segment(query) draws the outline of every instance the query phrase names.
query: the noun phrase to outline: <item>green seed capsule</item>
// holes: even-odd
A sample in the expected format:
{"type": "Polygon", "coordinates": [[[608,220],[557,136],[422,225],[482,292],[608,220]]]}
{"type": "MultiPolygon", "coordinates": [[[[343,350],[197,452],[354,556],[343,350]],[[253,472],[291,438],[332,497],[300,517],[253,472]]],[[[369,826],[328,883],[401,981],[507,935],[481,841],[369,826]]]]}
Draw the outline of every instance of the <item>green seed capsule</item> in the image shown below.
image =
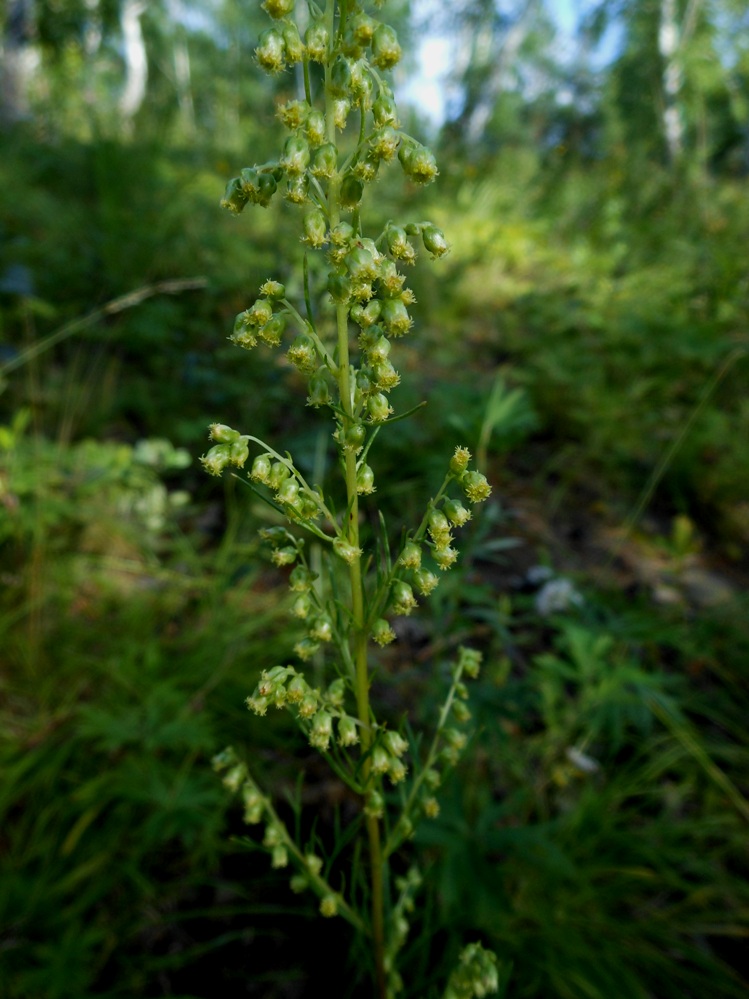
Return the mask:
{"type": "Polygon", "coordinates": [[[441,257],[449,252],[449,245],[442,231],[435,226],[429,225],[424,228],[422,232],[422,239],[425,247],[432,255],[433,259],[441,257]]]}
{"type": "Polygon", "coordinates": [[[372,469],[369,465],[365,464],[358,469],[356,477],[356,487],[358,495],[369,495],[375,491],[374,480],[374,473],[372,469]]]}
{"type": "Polygon", "coordinates": [[[305,49],[300,36],[297,26],[293,23],[286,23],[282,30],[282,35],[284,43],[284,49],[286,60],[292,64],[301,62],[305,54],[305,49]]]}
{"type": "Polygon", "coordinates": [[[391,93],[381,90],[379,95],[373,104],[372,110],[375,123],[378,127],[389,125],[398,127],[397,109],[395,102],[391,93]]]}
{"type": "Polygon", "coordinates": [[[342,304],[348,301],[351,295],[351,282],[346,272],[337,271],[330,274],[327,283],[327,288],[332,297],[335,302],[342,304]]]}
{"type": "Polygon", "coordinates": [[[320,111],[315,109],[310,112],[305,125],[305,129],[308,140],[313,147],[318,147],[324,142],[326,134],[325,121],[324,114],[320,111]]]}
{"type": "Polygon", "coordinates": [[[384,324],[389,332],[396,337],[407,333],[411,326],[412,322],[405,305],[401,299],[385,299],[383,303],[381,317],[384,324]]]}
{"type": "Polygon", "coordinates": [[[240,178],[233,178],[227,185],[224,195],[220,203],[221,207],[227,209],[236,215],[240,214],[247,203],[248,197],[241,182],[240,178]]]}
{"type": "Polygon", "coordinates": [[[352,173],[348,173],[343,179],[340,190],[340,202],[342,207],[348,209],[354,209],[360,202],[363,195],[363,184],[352,173]]]}
{"type": "Polygon", "coordinates": [[[330,88],[331,92],[335,97],[342,98],[346,98],[351,88],[351,80],[352,76],[350,63],[344,56],[339,55],[333,64],[330,74],[330,88]]]}
{"type": "Polygon", "coordinates": [[[380,24],[376,29],[371,39],[372,53],[372,61],[374,65],[383,70],[391,68],[399,62],[403,54],[395,31],[390,25],[380,24]]]}
{"type": "Polygon", "coordinates": [[[385,422],[393,411],[389,404],[386,396],[382,393],[376,393],[367,400],[367,409],[370,421],[374,423],[385,422]]]}
{"type": "Polygon", "coordinates": [[[329,40],[329,33],[323,22],[318,21],[314,21],[308,28],[305,34],[305,43],[309,59],[318,62],[323,62],[326,60],[329,40]]]}
{"type": "Polygon", "coordinates": [[[275,74],[284,70],[286,65],[285,58],[285,46],[282,33],[277,28],[268,28],[260,35],[258,46],[255,51],[256,58],[260,66],[268,73],[275,74]]]}
{"type": "Polygon", "coordinates": [[[366,46],[370,44],[379,23],[365,13],[361,12],[355,16],[351,24],[351,31],[354,38],[360,45],[366,46]]]}
{"type": "Polygon", "coordinates": [[[435,179],[438,173],[435,157],[430,150],[419,144],[402,144],[398,154],[403,169],[407,176],[416,183],[424,185],[429,183],[435,179]]]}
{"type": "Polygon", "coordinates": [[[301,175],[305,170],[310,161],[310,150],[308,141],[301,136],[295,135],[287,138],[282,155],[279,161],[280,165],[289,176],[294,177],[301,175]]]}
{"type": "Polygon", "coordinates": [[[327,223],[326,218],[321,209],[317,208],[306,213],[303,221],[304,237],[304,241],[314,248],[320,248],[325,244],[327,237],[327,223]]]}
{"type": "Polygon", "coordinates": [[[295,0],[265,0],[261,5],[271,18],[278,19],[286,17],[294,10],[295,0]]]}
{"type": "Polygon", "coordinates": [[[269,486],[272,463],[269,455],[258,455],[254,460],[251,468],[250,475],[251,480],[262,483],[269,486]]]}
{"type": "Polygon", "coordinates": [[[325,143],[316,150],[313,156],[310,171],[314,176],[326,179],[331,179],[335,174],[337,167],[337,149],[335,145],[331,143],[325,143]]]}
{"type": "Polygon", "coordinates": [[[258,337],[271,346],[277,346],[280,342],[284,331],[286,327],[287,319],[285,313],[275,313],[271,319],[258,330],[258,337]]]}

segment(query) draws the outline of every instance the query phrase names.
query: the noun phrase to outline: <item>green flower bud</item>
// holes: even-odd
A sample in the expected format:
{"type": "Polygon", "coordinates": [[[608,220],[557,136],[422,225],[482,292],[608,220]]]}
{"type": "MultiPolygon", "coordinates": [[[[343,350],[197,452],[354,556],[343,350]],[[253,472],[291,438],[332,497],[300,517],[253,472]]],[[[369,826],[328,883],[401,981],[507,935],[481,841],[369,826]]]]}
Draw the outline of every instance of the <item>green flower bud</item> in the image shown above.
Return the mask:
{"type": "Polygon", "coordinates": [[[432,555],[439,568],[445,571],[452,567],[457,560],[458,552],[453,548],[447,545],[433,549],[432,555]]]}
{"type": "Polygon", "coordinates": [[[321,858],[312,853],[305,854],[304,865],[309,873],[314,876],[318,876],[322,869],[323,863],[321,858]]]}
{"type": "Polygon", "coordinates": [[[219,444],[231,444],[236,442],[240,437],[239,432],[226,425],[216,423],[209,425],[209,438],[219,444]]]}
{"type": "Polygon", "coordinates": [[[390,754],[399,758],[408,750],[408,743],[398,732],[391,730],[387,730],[382,737],[383,744],[390,754]]]}
{"type": "Polygon", "coordinates": [[[209,475],[220,476],[223,470],[230,462],[229,446],[223,444],[214,446],[204,455],[200,459],[203,466],[209,475]]]}
{"type": "Polygon", "coordinates": [[[305,719],[311,718],[317,710],[317,699],[316,692],[311,691],[305,695],[299,704],[298,711],[300,718],[305,719]]]}
{"type": "Polygon", "coordinates": [[[361,280],[370,281],[375,279],[378,274],[378,270],[377,263],[371,252],[363,246],[355,246],[347,255],[345,259],[346,266],[353,280],[361,280]]]}
{"type": "Polygon", "coordinates": [[[391,259],[384,258],[380,260],[378,279],[385,293],[389,297],[394,297],[400,294],[405,280],[405,277],[398,272],[395,264],[391,259]]]}
{"type": "Polygon", "coordinates": [[[332,640],[333,636],[333,630],[330,618],[325,615],[321,615],[313,622],[309,633],[312,638],[321,642],[328,642],[332,640]]]}
{"type": "Polygon", "coordinates": [[[390,597],[390,608],[393,614],[407,616],[418,605],[413,593],[411,586],[401,580],[395,580],[392,585],[390,597]]]}
{"type": "Polygon", "coordinates": [[[285,846],[282,845],[278,845],[273,848],[271,856],[271,864],[274,869],[278,869],[286,867],[288,864],[288,852],[285,846]]]}
{"type": "Polygon", "coordinates": [[[294,704],[300,704],[309,689],[308,685],[301,675],[295,674],[288,684],[286,689],[288,702],[294,704]]]}
{"type": "Polygon", "coordinates": [[[383,646],[389,644],[396,639],[396,634],[388,622],[384,619],[379,619],[373,624],[372,634],[372,638],[378,645],[383,646]]]}
{"type": "Polygon", "coordinates": [[[389,226],[386,231],[386,240],[390,254],[396,259],[401,260],[409,264],[414,264],[416,257],[416,252],[407,237],[405,230],[398,226],[389,226]]]}
{"type": "Polygon", "coordinates": [[[271,822],[267,825],[263,841],[264,846],[271,849],[279,845],[283,845],[285,840],[283,830],[276,822],[271,822]]]}
{"type": "Polygon", "coordinates": [[[259,716],[265,716],[269,702],[268,698],[256,696],[252,696],[247,698],[245,703],[249,710],[259,716]]]}
{"type": "Polygon", "coordinates": [[[287,353],[288,360],[301,372],[311,374],[317,369],[318,363],[317,353],[314,342],[310,337],[305,334],[299,334],[294,340],[287,353]]]}
{"type": "Polygon", "coordinates": [[[438,817],[440,812],[440,807],[437,799],[432,796],[423,799],[422,805],[425,816],[430,819],[434,819],[438,817]]]}
{"type": "Polygon", "coordinates": [[[212,767],[215,772],[219,773],[231,766],[237,765],[238,761],[233,747],[227,747],[214,756],[211,761],[212,767]]]}
{"type": "Polygon", "coordinates": [[[366,438],[366,429],[362,423],[355,423],[342,433],[340,428],[336,433],[336,437],[339,441],[344,451],[349,452],[358,453],[364,445],[366,438]]]}
{"type": "Polygon", "coordinates": [[[379,392],[371,396],[367,401],[367,409],[369,420],[373,423],[380,423],[386,421],[393,411],[389,404],[386,396],[383,393],[379,392]]]}
{"type": "Polygon", "coordinates": [[[310,171],[315,177],[327,179],[331,179],[335,174],[337,167],[337,149],[335,145],[331,143],[325,143],[315,150],[312,160],[310,171]]]}
{"type": "Polygon", "coordinates": [[[398,151],[400,140],[399,134],[391,125],[385,125],[376,131],[370,141],[370,146],[371,154],[377,159],[389,162],[394,159],[398,151]]]}
{"type": "Polygon", "coordinates": [[[414,572],[414,581],[419,592],[423,596],[428,596],[436,588],[439,583],[439,577],[430,571],[425,569],[419,569],[414,572]]]}
{"type": "Polygon", "coordinates": [[[295,874],[290,880],[289,885],[291,890],[296,894],[301,894],[309,888],[309,884],[306,877],[301,874],[295,874]]]}
{"type": "Polygon", "coordinates": [[[315,208],[305,214],[303,222],[304,236],[304,241],[314,248],[319,248],[323,246],[326,241],[327,235],[327,222],[324,214],[321,209],[315,208]]]}
{"type": "Polygon", "coordinates": [[[390,361],[387,360],[381,363],[375,364],[372,370],[375,385],[377,389],[384,391],[389,391],[400,383],[400,377],[390,361]]]}
{"type": "Polygon", "coordinates": [[[355,719],[349,716],[343,716],[338,723],[338,741],[339,745],[346,747],[354,745],[359,742],[359,737],[357,725],[355,719]]]}
{"type": "Polygon", "coordinates": [[[323,917],[330,918],[336,916],[338,912],[338,902],[336,896],[332,894],[325,895],[320,902],[319,909],[320,912],[323,917]]]}
{"type": "Polygon", "coordinates": [[[330,77],[330,90],[333,95],[338,98],[346,98],[351,88],[351,67],[349,61],[346,57],[339,55],[336,59],[331,68],[330,77]]]}
{"type": "Polygon", "coordinates": [[[452,474],[459,475],[465,471],[471,458],[471,453],[466,447],[457,447],[450,462],[449,469],[452,474]]]}
{"type": "Polygon", "coordinates": [[[429,789],[436,790],[441,784],[441,777],[438,771],[434,768],[425,769],[423,776],[424,782],[429,789]]]}
{"type": "MultiPolygon", "coordinates": [[[[343,704],[346,690],[346,685],[344,679],[340,677],[332,681],[325,692],[325,696],[330,704],[336,708],[340,708],[343,704]]],[[[332,630],[331,635],[332,638],[332,630]]]]}
{"type": "Polygon", "coordinates": [[[258,337],[270,346],[276,346],[280,343],[282,335],[286,327],[287,318],[285,313],[275,313],[268,322],[258,329],[258,337]]]}
{"type": "Polygon", "coordinates": [[[340,130],[345,129],[348,116],[351,109],[351,102],[346,98],[339,98],[333,101],[333,115],[335,127],[340,130]]]}
{"type": "Polygon", "coordinates": [[[267,207],[277,189],[277,182],[272,172],[260,171],[255,168],[244,168],[240,173],[240,178],[242,189],[249,201],[262,207],[267,207]]]}
{"type": "Polygon", "coordinates": [[[306,636],[294,645],[294,652],[304,662],[308,661],[319,651],[320,643],[306,636]]]}
{"type": "Polygon", "coordinates": [[[425,249],[432,255],[432,259],[440,258],[449,252],[449,245],[442,231],[435,226],[429,225],[422,230],[422,238],[425,249]]]}
{"type": "Polygon", "coordinates": [[[327,284],[327,288],[334,301],[340,304],[344,304],[350,299],[351,293],[351,282],[347,273],[340,271],[330,273],[327,284]]]}
{"type": "Polygon", "coordinates": [[[290,587],[293,592],[306,593],[310,591],[317,576],[314,572],[302,565],[297,565],[290,575],[289,582],[290,587]]]}
{"type": "Polygon", "coordinates": [[[464,526],[471,518],[471,512],[458,501],[450,499],[447,499],[444,504],[443,509],[449,521],[457,527],[464,526]]]}
{"type": "Polygon", "coordinates": [[[467,738],[464,732],[454,728],[450,728],[443,731],[443,736],[448,745],[460,753],[465,747],[467,742],[467,738]]]}
{"type": "Polygon", "coordinates": [[[309,737],[310,745],[322,751],[327,750],[332,736],[332,718],[330,714],[324,711],[320,711],[313,717],[309,737]]]}
{"type": "Polygon", "coordinates": [[[311,377],[309,383],[309,392],[307,404],[315,408],[330,404],[331,400],[330,389],[326,369],[321,366],[311,377]]]}
{"type": "Polygon", "coordinates": [[[305,36],[305,43],[309,59],[318,62],[323,62],[326,60],[329,40],[329,33],[323,22],[319,21],[313,21],[307,29],[305,36]]]}
{"type": "Polygon", "coordinates": [[[289,177],[286,186],[286,199],[293,204],[304,204],[308,199],[309,178],[306,173],[302,175],[289,177]]]}
{"type": "Polygon", "coordinates": [[[346,222],[341,222],[332,230],[330,235],[331,241],[335,246],[341,247],[348,246],[354,235],[354,231],[352,226],[346,222]]]}
{"type": "Polygon", "coordinates": [[[356,207],[361,201],[363,194],[363,184],[352,173],[348,173],[344,177],[341,184],[340,193],[340,203],[343,208],[352,209],[356,207]]]}
{"type": "Polygon", "coordinates": [[[272,305],[267,299],[260,298],[244,314],[246,323],[251,326],[258,328],[263,326],[271,320],[273,314],[272,305]]]}
{"type": "Polygon", "coordinates": [[[378,68],[384,70],[391,68],[400,61],[402,53],[395,30],[390,25],[380,24],[374,32],[371,40],[372,54],[372,62],[378,68]]]}
{"type": "Polygon", "coordinates": [[[292,606],[291,611],[292,615],[300,620],[304,620],[308,618],[311,608],[311,599],[306,593],[298,595],[292,606]]]}
{"type": "Polygon", "coordinates": [[[277,74],[285,69],[285,45],[282,33],[277,28],[268,28],[260,34],[258,46],[255,50],[255,56],[260,66],[267,72],[271,74],[277,74]]]}
{"type": "Polygon", "coordinates": [[[356,99],[356,103],[363,108],[369,108],[372,103],[372,96],[374,89],[374,81],[368,66],[364,60],[359,60],[351,65],[351,91],[354,95],[356,99]]]}
{"type": "Polygon", "coordinates": [[[396,104],[391,93],[381,90],[373,105],[372,110],[375,123],[378,127],[386,126],[388,125],[397,128],[399,124],[398,121],[396,104]]]}
{"type": "Polygon", "coordinates": [[[378,791],[374,790],[368,793],[365,802],[364,810],[367,815],[374,818],[381,818],[384,813],[384,799],[378,791]]]}
{"type": "Polygon", "coordinates": [[[405,778],[407,774],[407,768],[401,760],[397,759],[392,759],[388,771],[388,777],[392,784],[396,784],[402,782],[405,778]]]}
{"type": "Polygon", "coordinates": [[[459,700],[454,700],[452,707],[452,713],[456,722],[460,724],[464,724],[470,720],[471,716],[471,712],[463,701],[459,700]]]}
{"type": "Polygon", "coordinates": [[[230,792],[235,793],[240,787],[247,776],[246,767],[242,764],[237,764],[230,769],[222,779],[222,783],[230,792]]]}
{"type": "Polygon", "coordinates": [[[278,117],[287,128],[293,131],[305,124],[311,111],[311,106],[307,101],[293,100],[280,106],[277,111],[278,117]]]}
{"type": "Polygon", "coordinates": [[[476,650],[461,646],[459,649],[459,656],[458,665],[470,679],[475,679],[478,677],[482,660],[482,654],[476,650]]]}
{"type": "Polygon", "coordinates": [[[365,13],[361,12],[354,17],[351,26],[351,32],[354,39],[362,46],[368,46],[371,42],[375,31],[379,23],[365,13]]]}
{"type": "Polygon", "coordinates": [[[356,479],[356,490],[359,495],[370,495],[375,491],[374,480],[374,473],[370,465],[364,464],[357,470],[356,479]]]}
{"type": "Polygon", "coordinates": [[[418,569],[421,565],[421,548],[416,542],[409,540],[405,544],[403,549],[397,560],[397,564],[407,569],[418,569]]]}
{"type": "Polygon", "coordinates": [[[311,146],[318,147],[325,141],[326,133],[325,118],[323,113],[317,109],[313,109],[308,116],[305,128],[306,135],[311,146]]]}
{"type": "Polygon", "coordinates": [[[363,184],[369,183],[373,182],[376,177],[379,166],[379,161],[370,155],[368,155],[357,161],[352,168],[352,172],[354,177],[363,184]]]}
{"type": "Polygon", "coordinates": [[[264,0],[261,6],[273,19],[280,19],[286,17],[294,10],[295,0],[264,0]]]}
{"type": "Polygon", "coordinates": [[[221,207],[227,209],[236,215],[240,214],[247,203],[248,197],[241,182],[240,178],[234,178],[227,183],[224,195],[220,203],[221,207]]]}
{"type": "Polygon", "coordinates": [[[267,298],[279,300],[284,298],[286,294],[285,286],[279,282],[271,279],[269,279],[260,286],[260,293],[267,298]]]}
{"type": "Polygon", "coordinates": [[[441,510],[432,509],[429,514],[428,519],[428,530],[431,537],[435,544],[448,544],[451,539],[449,520],[441,510]]]}
{"type": "Polygon", "coordinates": [[[275,491],[279,490],[283,482],[290,477],[291,473],[287,465],[281,461],[277,461],[272,464],[268,482],[269,487],[275,491]]]}
{"type": "Polygon", "coordinates": [[[273,550],[271,557],[273,564],[279,567],[290,565],[294,563],[298,555],[296,548],[288,546],[283,548],[273,550]]]}
{"type": "Polygon", "coordinates": [[[491,494],[491,488],[485,476],[477,471],[467,471],[460,477],[460,484],[463,489],[466,496],[470,502],[475,503],[485,501],[491,494]]]}
{"type": "Polygon", "coordinates": [[[390,334],[394,336],[401,336],[408,332],[411,327],[412,322],[405,305],[401,299],[385,299],[382,305],[381,320],[390,334]]]}
{"type": "Polygon", "coordinates": [[[336,538],[333,542],[333,549],[337,556],[350,565],[362,554],[361,549],[354,546],[342,538],[336,538]]]}
{"type": "Polygon", "coordinates": [[[283,152],[279,161],[280,166],[291,176],[297,176],[302,174],[309,163],[311,154],[308,141],[300,135],[291,135],[285,142],[283,152]]]}
{"type": "MultiPolygon", "coordinates": [[[[376,335],[362,345],[371,364],[375,364],[382,363],[387,361],[391,350],[391,343],[387,338],[381,335],[376,335]]],[[[367,309],[372,305],[376,305],[378,318],[383,304],[376,299],[368,304],[367,309]]]]}
{"type": "Polygon", "coordinates": [[[282,34],[284,45],[284,52],[287,61],[292,64],[301,62],[305,54],[305,50],[297,27],[293,22],[285,23],[282,29],[282,34]]]}
{"type": "Polygon", "coordinates": [[[295,505],[298,499],[299,489],[299,483],[293,478],[287,478],[281,484],[278,490],[276,497],[279,502],[290,505],[295,505]]]}
{"type": "Polygon", "coordinates": [[[256,456],[253,462],[250,473],[250,478],[255,481],[265,485],[270,485],[271,460],[269,455],[265,454],[256,456]]]}
{"type": "Polygon", "coordinates": [[[371,771],[375,774],[384,774],[389,770],[391,763],[391,758],[382,745],[376,745],[372,751],[370,761],[371,771]]]}
{"type": "Polygon", "coordinates": [[[416,183],[424,185],[429,183],[435,179],[438,173],[435,157],[429,149],[419,144],[412,143],[408,144],[402,143],[398,155],[405,174],[416,183]]]}

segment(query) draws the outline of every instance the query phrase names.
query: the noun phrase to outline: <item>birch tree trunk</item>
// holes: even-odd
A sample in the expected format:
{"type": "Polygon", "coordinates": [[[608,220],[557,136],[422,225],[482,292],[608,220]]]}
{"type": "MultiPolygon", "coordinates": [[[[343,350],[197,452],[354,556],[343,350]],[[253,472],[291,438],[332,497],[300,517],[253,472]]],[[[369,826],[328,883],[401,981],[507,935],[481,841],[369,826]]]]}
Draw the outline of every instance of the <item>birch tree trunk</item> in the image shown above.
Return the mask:
{"type": "Polygon", "coordinates": [[[120,16],[120,21],[123,39],[124,54],[126,75],[124,88],[120,98],[119,107],[126,128],[130,127],[133,118],[140,108],[145,97],[148,74],[147,55],[142,31],[141,18],[146,8],[145,0],[124,0],[120,16]]]}
{"type": "Polygon", "coordinates": [[[39,54],[34,42],[34,16],[32,0],[12,0],[8,5],[2,37],[0,41],[0,121],[8,124],[30,117],[29,96],[30,82],[39,64],[39,54]]]}

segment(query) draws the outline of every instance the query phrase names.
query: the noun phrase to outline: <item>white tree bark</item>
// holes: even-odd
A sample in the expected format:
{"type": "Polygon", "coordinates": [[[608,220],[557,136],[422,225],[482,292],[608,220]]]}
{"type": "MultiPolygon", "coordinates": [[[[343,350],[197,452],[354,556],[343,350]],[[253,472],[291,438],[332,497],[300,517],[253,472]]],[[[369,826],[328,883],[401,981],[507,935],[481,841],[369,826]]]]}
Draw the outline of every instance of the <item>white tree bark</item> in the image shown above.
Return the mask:
{"type": "Polygon", "coordinates": [[[22,120],[30,116],[29,91],[32,78],[40,63],[40,58],[38,50],[34,43],[34,21],[32,0],[10,0],[5,18],[4,32],[0,41],[0,120],[10,122],[22,120]]]}
{"type": "Polygon", "coordinates": [[[148,67],[147,56],[140,19],[146,8],[145,0],[124,0],[120,16],[126,73],[125,85],[119,101],[120,111],[126,124],[130,123],[142,104],[145,96],[148,76],[148,67]]]}
{"type": "Polygon", "coordinates": [[[664,95],[663,116],[663,129],[670,160],[674,163],[681,157],[684,145],[684,124],[679,101],[683,82],[683,71],[679,54],[681,35],[677,19],[677,11],[676,0],[661,0],[660,9],[660,21],[658,39],[659,50],[663,63],[663,89],[664,95]]]}

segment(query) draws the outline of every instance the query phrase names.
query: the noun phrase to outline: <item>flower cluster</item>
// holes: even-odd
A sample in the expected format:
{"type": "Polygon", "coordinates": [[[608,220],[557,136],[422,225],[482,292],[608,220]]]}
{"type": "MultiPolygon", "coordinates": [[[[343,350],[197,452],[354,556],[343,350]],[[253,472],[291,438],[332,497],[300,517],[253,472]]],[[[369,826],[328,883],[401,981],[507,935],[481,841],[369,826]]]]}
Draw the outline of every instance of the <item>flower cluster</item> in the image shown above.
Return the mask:
{"type": "MultiPolygon", "coordinates": [[[[368,12],[362,0],[326,0],[324,10],[308,0],[301,30],[294,16],[295,0],[263,0],[270,22],[254,49],[258,65],[272,75],[298,66],[305,93],[276,109],[287,134],[276,159],[243,168],[228,184],[220,204],[237,216],[249,205],[266,207],[278,196],[297,214],[304,262],[302,296],[271,277],[235,319],[230,340],[241,349],[278,348],[306,382],[307,405],[327,409],[346,500],[306,477],[288,452],[280,453],[261,439],[216,422],[209,431],[212,445],[201,460],[210,474],[245,466],[254,447],[248,482],[278,513],[275,523],[259,532],[270,545],[272,563],[288,576],[291,614],[301,634],[293,646],[292,662],[263,670],[246,706],[259,717],[272,708],[288,711],[312,747],[323,754],[336,774],[360,798],[372,883],[367,887],[341,876],[346,892],[330,885],[330,865],[313,849],[300,847],[244,765],[229,751],[215,759],[227,787],[241,797],[246,822],[265,825],[262,842],[277,869],[296,863],[292,890],[312,889],[319,897],[321,915],[346,917],[359,932],[371,933],[379,994],[400,987],[394,960],[408,933],[408,917],[421,878],[415,870],[385,890],[386,860],[414,831],[416,822],[439,815],[437,792],[445,769],[454,766],[468,741],[468,690],[463,680],[479,675],[480,654],[460,648],[431,740],[412,739],[407,723],[378,720],[370,701],[372,644],[382,647],[396,640],[395,618],[410,614],[458,561],[457,533],[471,520],[473,507],[489,498],[492,489],[464,446],[456,448],[439,489],[429,501],[420,523],[391,548],[384,519],[379,537],[369,536],[358,505],[378,489],[371,448],[382,427],[409,414],[396,414],[392,395],[402,379],[395,365],[398,340],[412,332],[415,296],[406,275],[422,253],[437,261],[450,251],[444,233],[429,220],[392,219],[368,233],[362,223],[364,196],[389,164],[399,164],[408,184],[427,185],[439,175],[433,152],[402,128],[386,73],[401,60],[401,48],[394,28],[368,12]],[[349,899],[371,898],[370,918],[359,918],[349,899]],[[311,535],[316,545],[314,556],[304,546],[311,535]]],[[[480,954],[468,950],[452,986],[454,995],[485,994],[492,982],[480,954]]]]}

